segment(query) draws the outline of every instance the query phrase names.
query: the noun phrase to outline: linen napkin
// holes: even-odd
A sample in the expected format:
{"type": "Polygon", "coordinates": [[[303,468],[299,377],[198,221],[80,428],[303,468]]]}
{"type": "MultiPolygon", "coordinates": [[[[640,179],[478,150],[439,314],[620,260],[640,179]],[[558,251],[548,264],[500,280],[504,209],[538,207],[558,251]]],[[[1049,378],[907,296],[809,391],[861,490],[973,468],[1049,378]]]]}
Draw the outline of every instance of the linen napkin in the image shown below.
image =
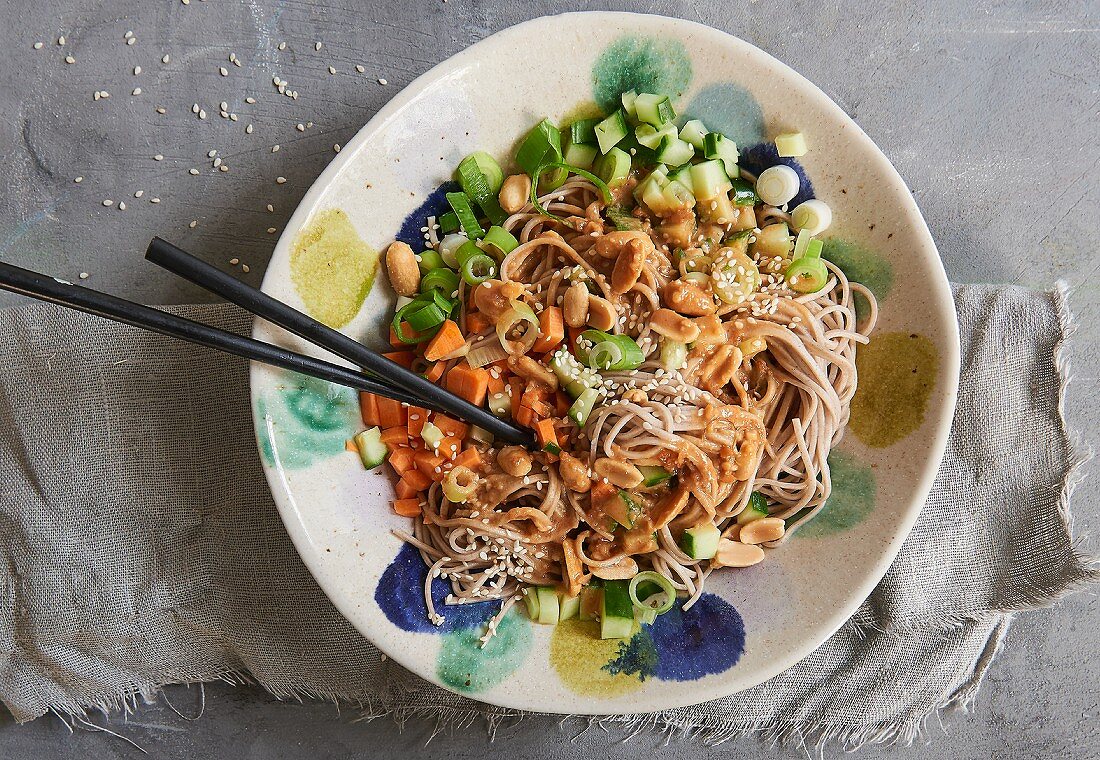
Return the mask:
{"type": "MultiPolygon", "coordinates": [[[[20,722],[53,712],[79,716],[89,708],[112,709],[171,684],[219,679],[256,681],[278,697],[317,697],[359,704],[369,717],[426,718],[443,727],[463,726],[482,717],[490,726],[522,714],[487,706],[438,689],[387,660],[340,616],[315,583],[291,546],[263,479],[252,433],[246,363],[211,351],[50,306],[31,304],[0,312],[0,639],[0,698],[20,722]]],[[[967,284],[954,290],[962,333],[962,379],[950,445],[926,507],[889,573],[851,621],[807,659],[757,688],[698,706],[647,715],[608,717],[635,728],[688,729],[711,743],[753,731],[769,739],[836,740],[848,747],[871,741],[911,741],[933,711],[970,702],[1016,614],[1051,603],[1099,575],[1070,537],[1068,502],[1082,456],[1065,429],[1060,409],[1066,380],[1060,352],[1072,324],[1063,293],[967,284]],[[952,541],[938,540],[950,524],[952,541]]],[[[251,318],[230,305],[173,307],[172,312],[245,333],[251,318]]]]}

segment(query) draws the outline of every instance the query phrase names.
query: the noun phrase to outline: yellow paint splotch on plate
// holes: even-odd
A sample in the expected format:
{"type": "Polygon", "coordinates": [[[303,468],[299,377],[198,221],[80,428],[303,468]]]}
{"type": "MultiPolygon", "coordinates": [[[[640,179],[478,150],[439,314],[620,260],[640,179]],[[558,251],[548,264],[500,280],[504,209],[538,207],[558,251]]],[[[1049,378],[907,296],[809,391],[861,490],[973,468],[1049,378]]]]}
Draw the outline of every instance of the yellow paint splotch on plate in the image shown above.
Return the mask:
{"type": "Polygon", "coordinates": [[[360,238],[346,213],[339,209],[328,209],[317,214],[295,239],[290,256],[291,279],[309,314],[330,327],[339,328],[349,323],[357,313],[372,286],[379,263],[379,254],[360,238]]]}
{"type": "Polygon", "coordinates": [[[642,684],[638,678],[624,673],[613,674],[604,668],[618,656],[622,639],[599,639],[599,624],[591,621],[580,621],[575,619],[561,622],[555,627],[550,643],[549,660],[562,681],[570,690],[585,696],[610,697],[622,695],[640,689],[642,684]]]}
{"type": "Polygon", "coordinates": [[[916,430],[922,423],[939,364],[938,352],[930,339],[916,333],[890,332],[872,335],[870,342],[857,350],[858,389],[852,402],[849,426],[858,439],[868,446],[879,448],[890,446],[916,430]]]}

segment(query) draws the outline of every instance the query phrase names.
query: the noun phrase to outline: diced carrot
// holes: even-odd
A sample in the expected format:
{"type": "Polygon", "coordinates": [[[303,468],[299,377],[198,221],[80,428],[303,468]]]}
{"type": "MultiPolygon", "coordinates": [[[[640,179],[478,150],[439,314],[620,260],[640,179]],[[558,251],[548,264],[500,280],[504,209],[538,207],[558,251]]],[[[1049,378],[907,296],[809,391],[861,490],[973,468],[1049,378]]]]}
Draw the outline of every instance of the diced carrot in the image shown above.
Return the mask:
{"type": "Polygon", "coordinates": [[[434,481],[418,469],[411,469],[402,474],[402,480],[405,480],[409,486],[413,487],[418,492],[426,490],[430,485],[434,481]]]}
{"type": "Polygon", "coordinates": [[[416,355],[413,351],[404,350],[406,351],[399,351],[383,353],[383,356],[400,365],[406,368],[411,368],[416,355]]]}
{"type": "Polygon", "coordinates": [[[560,448],[554,425],[553,419],[540,419],[534,425],[535,434],[539,447],[545,450],[548,446],[560,448]]]}
{"type": "Polygon", "coordinates": [[[365,426],[372,427],[379,425],[379,412],[377,404],[377,396],[368,392],[360,392],[360,398],[361,416],[365,426]]]}
{"type": "Polygon", "coordinates": [[[503,392],[506,382],[502,372],[493,370],[488,370],[487,385],[488,394],[495,394],[503,392]]]}
{"type": "Polygon", "coordinates": [[[465,342],[461,330],[453,320],[447,319],[429,343],[423,357],[429,361],[436,361],[458,349],[465,342]]]}
{"type": "Polygon", "coordinates": [[[487,316],[480,312],[476,311],[472,312],[468,312],[466,316],[466,329],[469,334],[475,334],[483,332],[492,324],[487,316]]]}
{"type": "Polygon", "coordinates": [[[445,387],[453,393],[477,406],[483,405],[488,394],[488,371],[482,368],[473,368],[466,362],[462,362],[453,366],[447,373],[445,379],[445,387]]]}
{"type": "Polygon", "coordinates": [[[433,423],[443,432],[445,436],[451,436],[456,437],[461,440],[465,438],[470,428],[469,424],[460,421],[446,415],[437,412],[433,417],[433,423]]]}
{"type": "Polygon", "coordinates": [[[377,403],[379,414],[379,420],[378,424],[384,428],[389,428],[403,426],[407,424],[407,410],[398,402],[381,396],[377,396],[377,403]]]}
{"type": "Polygon", "coordinates": [[[533,345],[531,350],[537,353],[544,353],[558,346],[564,338],[565,333],[562,312],[562,308],[555,306],[551,306],[544,309],[539,315],[539,337],[533,345]]]}
{"type": "Polygon", "coordinates": [[[508,384],[510,389],[511,409],[511,416],[515,419],[521,407],[522,397],[523,393],[524,381],[520,378],[513,376],[508,378],[508,384]]]}
{"type": "Polygon", "coordinates": [[[399,479],[395,487],[397,498],[402,499],[412,498],[418,496],[419,492],[415,489],[406,481],[402,479],[399,479]]]}
{"type": "Polygon", "coordinates": [[[443,375],[446,368],[446,362],[442,361],[438,361],[431,364],[427,371],[423,373],[424,377],[430,382],[437,383],[443,375]]]}
{"type": "Polygon", "coordinates": [[[476,471],[481,466],[481,456],[478,450],[472,447],[467,447],[451,462],[455,466],[464,466],[476,471]]]}
{"type": "Polygon", "coordinates": [[[406,498],[404,499],[397,499],[393,500],[392,505],[393,511],[400,516],[409,517],[414,517],[421,514],[420,500],[417,498],[406,498]]]}
{"type": "Polygon", "coordinates": [[[424,426],[428,421],[431,413],[426,409],[413,406],[407,407],[408,417],[408,434],[409,438],[420,437],[424,426]]]}
{"type": "Polygon", "coordinates": [[[571,353],[575,353],[575,349],[577,338],[584,332],[586,328],[576,328],[570,327],[567,329],[568,339],[567,348],[571,353]]]}
{"type": "Polygon", "coordinates": [[[387,460],[391,467],[399,476],[414,467],[413,450],[407,447],[396,447],[391,450],[387,460]]]}
{"type": "Polygon", "coordinates": [[[389,342],[392,347],[400,349],[404,349],[407,348],[407,344],[403,343],[397,336],[391,324],[389,331],[389,342]]]}
{"type": "Polygon", "coordinates": [[[452,436],[445,436],[441,442],[438,451],[439,455],[449,460],[453,460],[462,448],[462,439],[452,436]]]}
{"type": "Polygon", "coordinates": [[[555,415],[560,417],[566,415],[571,407],[572,403],[567,394],[559,390],[555,394],[554,402],[555,408],[555,415]]]}
{"type": "Polygon", "coordinates": [[[429,450],[428,449],[417,451],[414,455],[414,459],[417,469],[432,480],[438,480],[440,473],[436,473],[436,469],[441,467],[444,461],[443,457],[429,450]]]}
{"type": "Polygon", "coordinates": [[[514,415],[515,421],[522,426],[529,427],[535,422],[535,412],[528,406],[519,406],[514,415]]]}
{"type": "Polygon", "coordinates": [[[381,439],[391,450],[396,447],[407,447],[409,444],[409,432],[407,427],[403,426],[395,426],[383,430],[381,434],[381,439]]]}

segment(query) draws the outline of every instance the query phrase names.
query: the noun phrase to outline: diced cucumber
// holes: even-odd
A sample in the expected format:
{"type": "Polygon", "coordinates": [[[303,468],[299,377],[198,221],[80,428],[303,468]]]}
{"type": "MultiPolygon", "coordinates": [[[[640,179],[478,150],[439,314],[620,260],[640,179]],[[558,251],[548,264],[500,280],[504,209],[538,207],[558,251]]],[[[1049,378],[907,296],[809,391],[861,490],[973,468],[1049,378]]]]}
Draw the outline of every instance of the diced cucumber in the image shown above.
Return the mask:
{"type": "Polygon", "coordinates": [[[629,154],[617,147],[612,147],[604,155],[596,159],[594,165],[594,171],[605,183],[610,185],[618,180],[626,178],[629,174],[631,169],[631,158],[629,154]]]}
{"type": "Polygon", "coordinates": [[[578,616],[580,620],[585,621],[596,619],[600,613],[602,602],[602,588],[591,585],[582,588],[580,595],[580,604],[578,616]]]}
{"type": "Polygon", "coordinates": [[[732,180],[731,184],[733,191],[732,203],[738,206],[753,206],[761,202],[753,186],[745,180],[738,177],[732,180]]]}
{"type": "Polygon", "coordinates": [[[549,364],[550,368],[558,378],[560,384],[565,385],[568,391],[571,384],[578,383],[581,387],[574,397],[579,396],[581,392],[589,387],[589,374],[586,367],[565,349],[560,349],[551,356],[549,364]]]}
{"type": "Polygon", "coordinates": [[[721,160],[708,160],[695,164],[691,167],[692,189],[696,198],[707,201],[730,190],[731,183],[721,160]]]}
{"type": "Polygon", "coordinates": [[[604,582],[600,614],[601,620],[601,639],[622,638],[627,638],[632,635],[634,624],[634,607],[629,596],[628,581],[622,580],[614,580],[604,582]]]}
{"type": "Polygon", "coordinates": [[[738,211],[726,193],[720,193],[713,198],[702,202],[699,212],[702,220],[721,224],[726,224],[732,222],[738,218],[738,211]]]}
{"type": "Polygon", "coordinates": [[[697,149],[702,150],[704,147],[704,138],[708,131],[700,120],[690,120],[684,124],[680,131],[679,135],[680,139],[690,143],[697,149]]]}
{"type": "Polygon", "coordinates": [[[767,502],[764,496],[758,492],[754,491],[751,495],[748,503],[743,511],[737,515],[736,520],[737,524],[742,526],[755,520],[765,518],[769,516],[767,502]]]}
{"type": "Polygon", "coordinates": [[[469,438],[479,442],[491,445],[495,439],[493,433],[485,429],[475,425],[472,425],[468,433],[469,438]]]}
{"type": "Polygon", "coordinates": [[[608,499],[607,503],[603,505],[606,513],[620,524],[628,528],[632,527],[641,510],[637,504],[628,492],[620,489],[616,498],[608,499]]]}
{"type": "Polygon", "coordinates": [[[791,253],[791,236],[788,226],[784,221],[764,226],[756,235],[755,240],[751,247],[754,255],[781,258],[785,258],[791,253]]]}
{"type": "Polygon", "coordinates": [[[388,456],[389,448],[381,439],[381,428],[374,427],[354,435],[354,441],[358,450],[363,464],[365,468],[371,469],[382,464],[388,456]]]}
{"type": "Polygon", "coordinates": [[[609,206],[606,212],[607,218],[615,227],[618,231],[637,230],[641,230],[644,226],[642,220],[635,217],[621,207],[615,206],[609,206]]]}
{"type": "Polygon", "coordinates": [[[674,171],[668,174],[668,179],[679,182],[689,189],[693,187],[693,184],[691,176],[691,165],[682,165],[674,171]]]}
{"type": "Polygon", "coordinates": [[[443,433],[434,423],[428,422],[423,427],[421,433],[421,437],[429,446],[433,450],[437,450],[441,444],[444,437],[443,433]]]}
{"type": "Polygon", "coordinates": [[[581,606],[581,596],[572,596],[562,595],[559,600],[559,622],[578,617],[581,606]]]}
{"type": "Polygon", "coordinates": [[[657,213],[663,213],[669,211],[667,200],[663,193],[664,187],[668,179],[654,171],[634,189],[635,199],[643,203],[657,213]]]}
{"type": "Polygon", "coordinates": [[[678,181],[670,179],[663,189],[662,192],[668,204],[673,210],[681,208],[690,208],[695,205],[696,200],[689,186],[685,185],[678,181]]]}
{"type": "Polygon", "coordinates": [[[540,610],[540,603],[537,591],[538,587],[528,586],[524,589],[523,594],[529,616],[532,621],[538,621],[540,610]]]}
{"type": "Polygon", "coordinates": [[[680,546],[684,553],[693,559],[709,559],[715,556],[721,537],[721,532],[714,524],[704,524],[685,530],[680,539],[680,546]]]}
{"type": "Polygon", "coordinates": [[[708,159],[722,160],[728,176],[731,178],[738,177],[740,173],[737,165],[739,158],[739,153],[735,143],[721,134],[712,132],[704,136],[703,155],[708,159]]]}
{"type": "Polygon", "coordinates": [[[643,485],[648,488],[659,485],[667,481],[671,478],[673,473],[662,467],[658,466],[643,466],[639,465],[638,468],[641,472],[643,476],[643,485]]]}
{"type": "Polygon", "coordinates": [[[621,94],[621,100],[623,108],[627,116],[634,120],[637,116],[635,106],[635,102],[638,94],[633,90],[630,90],[621,94]]]}
{"type": "Polygon", "coordinates": [[[571,406],[568,413],[571,420],[579,427],[583,427],[587,421],[599,397],[598,391],[593,388],[586,388],[579,395],[571,406]]]}
{"type": "Polygon", "coordinates": [[[660,357],[663,367],[667,370],[678,370],[684,367],[688,354],[687,345],[681,342],[671,340],[666,337],[661,339],[661,346],[660,357]]]}
{"type": "Polygon", "coordinates": [[[502,391],[497,393],[492,393],[488,395],[488,405],[492,413],[498,417],[507,418],[511,417],[511,412],[512,404],[511,399],[506,392],[502,391]]]}
{"type": "Polygon", "coordinates": [[[779,157],[797,157],[805,155],[808,151],[808,148],[804,136],[801,132],[778,134],[775,139],[775,144],[779,157]]]}
{"type": "Polygon", "coordinates": [[[670,166],[680,166],[686,164],[693,158],[695,150],[691,144],[672,135],[663,138],[656,151],[656,158],[663,163],[670,166]]]}
{"type": "Polygon", "coordinates": [[[556,624],[559,619],[559,598],[556,589],[550,586],[539,586],[536,590],[539,608],[537,618],[537,622],[544,624],[556,624]]]}
{"type": "Polygon", "coordinates": [[[593,118],[581,119],[572,123],[569,128],[570,139],[573,144],[578,144],[593,145],[597,143],[595,132],[595,127],[602,120],[599,116],[593,118]]]}
{"type": "Polygon", "coordinates": [[[677,132],[674,124],[669,123],[664,125],[659,129],[649,124],[643,123],[636,128],[634,132],[635,138],[639,144],[651,149],[656,150],[665,138],[670,137],[677,138],[677,132]]]}
{"type": "Polygon", "coordinates": [[[634,105],[638,120],[658,127],[664,124],[675,120],[676,114],[668,97],[649,93],[642,93],[635,98],[634,105]]]}
{"type": "Polygon", "coordinates": [[[601,121],[596,126],[594,130],[599,148],[601,153],[605,154],[629,134],[625,113],[620,109],[601,121]]]}
{"type": "Polygon", "coordinates": [[[584,169],[590,169],[592,166],[598,154],[598,147],[594,145],[578,143],[570,143],[567,147],[564,154],[564,162],[573,166],[584,169]]]}

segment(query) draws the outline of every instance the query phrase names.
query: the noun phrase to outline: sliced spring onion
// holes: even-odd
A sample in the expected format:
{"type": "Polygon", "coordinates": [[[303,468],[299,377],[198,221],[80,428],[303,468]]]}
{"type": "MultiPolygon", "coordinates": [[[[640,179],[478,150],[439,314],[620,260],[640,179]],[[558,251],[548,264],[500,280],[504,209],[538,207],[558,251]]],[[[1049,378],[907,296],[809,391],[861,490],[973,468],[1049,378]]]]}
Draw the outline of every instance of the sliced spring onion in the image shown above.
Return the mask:
{"type": "Polygon", "coordinates": [[[551,213],[543,207],[538,197],[538,179],[545,172],[552,169],[560,169],[578,175],[592,182],[600,191],[605,203],[610,203],[612,198],[610,190],[607,185],[597,176],[586,170],[560,162],[555,162],[540,167],[533,176],[531,195],[531,202],[533,206],[541,215],[561,221],[565,221],[560,217],[551,213]]]}
{"type": "Polygon", "coordinates": [[[832,210],[826,203],[817,199],[812,199],[804,202],[795,207],[791,214],[794,225],[801,230],[806,230],[812,235],[818,235],[829,227],[832,221],[832,210]]]}
{"type": "Polygon", "coordinates": [[[460,273],[462,278],[468,285],[475,286],[495,276],[497,269],[496,262],[489,256],[483,253],[479,253],[466,259],[461,265],[460,273]]]}
{"type": "Polygon", "coordinates": [[[570,138],[571,143],[575,144],[594,145],[597,141],[595,131],[595,126],[602,121],[602,117],[593,117],[595,118],[582,119],[575,121],[569,126],[570,138]]]}
{"type": "Polygon", "coordinates": [[[750,183],[738,177],[731,180],[733,194],[732,201],[735,206],[753,206],[760,202],[761,198],[759,197],[757,192],[750,183]]]}
{"type": "Polygon", "coordinates": [[[499,193],[504,179],[504,173],[500,165],[493,156],[483,151],[476,151],[462,160],[474,162],[485,178],[489,186],[490,190],[494,193],[499,193]]]}
{"type": "Polygon", "coordinates": [[[423,427],[421,433],[421,438],[434,450],[438,449],[444,437],[443,432],[433,422],[427,422],[423,427]]]}
{"type": "Polygon", "coordinates": [[[581,342],[592,343],[592,348],[585,350],[578,344],[578,358],[593,369],[617,371],[635,369],[644,361],[644,355],[641,349],[633,339],[625,335],[613,335],[597,330],[585,330],[580,336],[581,342]]]}
{"type": "Polygon", "coordinates": [[[441,255],[436,251],[431,249],[427,249],[419,254],[418,265],[420,271],[422,275],[432,270],[446,266],[441,255]]]}
{"type": "Polygon", "coordinates": [[[475,368],[481,367],[507,357],[507,353],[499,342],[487,341],[485,344],[471,350],[467,355],[467,360],[470,365],[475,368]]]}
{"type": "MultiPolygon", "coordinates": [[[[459,164],[456,171],[461,187],[468,197],[478,205],[492,224],[501,224],[509,215],[503,211],[498,203],[497,196],[500,185],[494,190],[490,179],[483,172],[477,154],[472,154],[462,160],[459,164]]],[[[499,173],[501,184],[503,180],[503,172],[497,164],[493,180],[499,173]]],[[[487,154],[481,153],[484,158],[496,165],[495,160],[487,154]]]]}
{"type": "Polygon", "coordinates": [[[643,476],[643,486],[646,488],[652,488],[660,485],[672,479],[673,473],[661,466],[651,466],[639,465],[638,467],[643,476]]]}
{"type": "Polygon", "coordinates": [[[470,239],[464,234],[459,232],[446,235],[440,242],[438,246],[439,253],[445,264],[453,269],[457,268],[458,264],[456,254],[459,247],[470,239]]]}
{"type": "Polygon", "coordinates": [[[488,394],[487,403],[491,412],[496,416],[502,418],[510,418],[512,406],[511,398],[507,393],[502,392],[488,394]]]}
{"type": "Polygon", "coordinates": [[[805,230],[801,230],[797,235],[793,252],[792,259],[798,259],[804,257],[813,238],[812,234],[805,230]]]}
{"type": "Polygon", "coordinates": [[[635,607],[645,610],[652,610],[658,614],[662,614],[672,609],[676,598],[676,593],[671,581],[663,575],[654,571],[643,571],[634,576],[630,581],[628,588],[628,594],[635,607]],[[643,584],[655,584],[658,588],[657,592],[648,594],[644,599],[639,598],[639,587],[643,584]]]}
{"type": "Polygon", "coordinates": [[[544,119],[527,134],[516,154],[515,159],[517,166],[529,175],[533,176],[539,168],[549,162],[560,162],[562,158],[562,144],[560,131],[549,119],[544,119]]]}
{"type": "Polygon", "coordinates": [[[671,371],[678,370],[684,367],[687,359],[688,351],[686,344],[665,338],[661,341],[660,359],[662,364],[665,369],[671,371]]]}
{"type": "Polygon", "coordinates": [[[707,130],[702,121],[696,119],[686,122],[680,131],[679,137],[693,145],[698,150],[703,150],[704,146],[704,138],[707,133],[707,130]]]}
{"type": "Polygon", "coordinates": [[[531,307],[521,301],[511,300],[509,309],[501,315],[496,324],[496,334],[506,352],[518,355],[527,353],[537,340],[539,333],[539,324],[538,319],[531,307]],[[509,333],[516,327],[522,327],[522,332],[515,338],[509,337],[509,333]]]}
{"type": "Polygon", "coordinates": [[[499,226],[492,226],[486,233],[481,242],[482,249],[494,256],[499,262],[506,255],[516,248],[519,244],[518,240],[511,233],[499,226]]]}
{"type": "Polygon", "coordinates": [[[625,112],[621,109],[616,111],[601,121],[594,129],[600,152],[605,154],[628,135],[628,127],[625,112]]]}
{"type": "Polygon", "coordinates": [[[414,301],[398,310],[395,314],[391,324],[393,330],[400,342],[411,345],[419,343],[434,335],[434,331],[423,332],[414,328],[407,318],[416,314],[428,305],[438,308],[435,304],[426,304],[422,301],[414,301]],[[414,331],[409,335],[409,329],[414,331]]]}
{"type": "Polygon", "coordinates": [[[742,353],[743,358],[749,358],[768,349],[767,343],[765,338],[761,336],[753,336],[753,337],[742,339],[738,344],[738,348],[742,353]]]}
{"type": "Polygon", "coordinates": [[[710,276],[705,272],[689,272],[680,278],[686,282],[690,282],[704,289],[708,288],[710,284],[710,276]]]}
{"type": "Polygon", "coordinates": [[[824,263],[817,257],[796,258],[786,270],[785,275],[788,286],[793,290],[800,293],[812,293],[820,291],[828,282],[828,271],[824,263]]]}
{"type": "Polygon", "coordinates": [[[775,139],[775,144],[779,157],[797,157],[805,155],[808,151],[808,148],[804,136],[801,132],[779,134],[775,139]]]}
{"type": "MultiPolygon", "coordinates": [[[[478,483],[478,477],[470,468],[463,466],[457,466],[447,473],[442,482],[442,489],[445,496],[449,501],[456,503],[464,503],[475,493],[478,483]]],[[[427,423],[426,427],[433,423],[427,423]]]]}
{"type": "Polygon", "coordinates": [[[469,239],[479,239],[485,232],[478,222],[472,207],[470,199],[465,192],[452,192],[446,194],[446,198],[457,216],[461,227],[469,239]]]}
{"type": "Polygon", "coordinates": [[[483,251],[475,241],[467,241],[456,250],[455,256],[459,269],[465,261],[474,256],[483,255],[483,251]]]}
{"type": "Polygon", "coordinates": [[[686,275],[690,273],[709,272],[712,262],[711,258],[701,253],[688,253],[680,250],[678,267],[682,276],[686,275]]]}
{"type": "Polygon", "coordinates": [[[429,294],[433,291],[439,291],[448,296],[457,290],[458,286],[458,275],[451,269],[444,267],[431,270],[422,276],[420,285],[422,294],[429,294]]]}
{"type": "Polygon", "coordinates": [[[756,193],[764,203],[777,207],[789,203],[798,193],[800,182],[797,172],[790,167],[782,164],[778,164],[764,170],[757,178],[756,187],[756,193]]]}
{"type": "Polygon", "coordinates": [[[606,154],[597,159],[594,165],[594,171],[603,181],[609,185],[619,180],[624,179],[629,176],[631,168],[631,156],[621,148],[613,147],[606,154]]]}
{"type": "Polygon", "coordinates": [[[446,235],[460,230],[460,225],[457,215],[453,212],[447,212],[438,217],[437,222],[440,227],[439,233],[446,235]]]}
{"type": "Polygon", "coordinates": [[[440,325],[448,318],[448,312],[443,310],[436,303],[428,303],[406,313],[404,319],[410,327],[418,332],[423,332],[440,325]]]}

